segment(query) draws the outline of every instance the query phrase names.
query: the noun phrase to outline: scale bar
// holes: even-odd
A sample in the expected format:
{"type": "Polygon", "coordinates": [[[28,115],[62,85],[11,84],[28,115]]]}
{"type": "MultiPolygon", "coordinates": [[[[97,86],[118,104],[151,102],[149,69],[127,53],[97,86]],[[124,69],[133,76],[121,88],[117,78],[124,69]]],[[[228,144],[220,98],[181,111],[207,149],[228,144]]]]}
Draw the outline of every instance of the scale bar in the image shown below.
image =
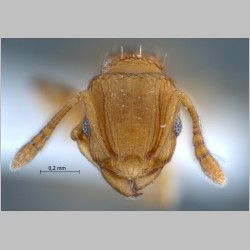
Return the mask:
{"type": "Polygon", "coordinates": [[[43,173],[60,172],[59,173],[65,172],[70,173],[79,173],[80,175],[80,170],[76,171],[72,171],[62,170],[48,170],[44,171],[40,170],[40,174],[43,173]]]}

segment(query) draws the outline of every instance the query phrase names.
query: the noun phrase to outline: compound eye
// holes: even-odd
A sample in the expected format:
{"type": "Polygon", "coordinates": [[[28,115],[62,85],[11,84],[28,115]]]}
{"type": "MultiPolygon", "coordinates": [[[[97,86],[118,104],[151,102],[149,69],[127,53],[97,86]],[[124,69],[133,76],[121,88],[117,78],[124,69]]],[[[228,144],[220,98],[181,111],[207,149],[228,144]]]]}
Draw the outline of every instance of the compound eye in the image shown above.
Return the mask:
{"type": "Polygon", "coordinates": [[[88,137],[90,132],[89,123],[88,119],[85,117],[83,121],[83,129],[82,127],[83,131],[83,133],[86,134],[84,135],[88,137]]]}
{"type": "Polygon", "coordinates": [[[173,129],[174,131],[175,136],[178,137],[179,133],[180,134],[182,130],[182,122],[179,116],[177,116],[175,122],[173,129]]]}

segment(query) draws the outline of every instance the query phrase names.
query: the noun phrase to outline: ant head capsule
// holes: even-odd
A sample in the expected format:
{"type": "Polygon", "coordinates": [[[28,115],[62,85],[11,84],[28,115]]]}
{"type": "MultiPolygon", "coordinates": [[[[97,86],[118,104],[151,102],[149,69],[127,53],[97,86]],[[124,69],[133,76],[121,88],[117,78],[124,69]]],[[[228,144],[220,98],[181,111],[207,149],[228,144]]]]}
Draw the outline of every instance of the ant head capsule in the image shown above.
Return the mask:
{"type": "Polygon", "coordinates": [[[72,130],[71,137],[76,142],[80,151],[90,162],[99,167],[104,178],[114,189],[125,196],[136,197],[142,193],[138,192],[154,181],[159,175],[166,164],[171,160],[176,144],[176,138],[182,130],[182,124],[178,114],[181,105],[187,109],[192,120],[193,126],[193,143],[196,156],[204,173],[215,183],[221,185],[225,184],[225,177],[219,165],[209,152],[205,144],[202,134],[199,117],[189,97],[183,92],[178,90],[169,76],[163,73],[163,63],[156,57],[144,53],[140,47],[139,52],[133,53],[123,51],[119,54],[109,58],[105,61],[102,72],[91,80],[87,89],[76,94],[69,100],[42,130],[19,150],[15,156],[11,165],[12,170],[18,169],[25,165],[35,157],[39,150],[41,150],[56,128],[66,114],[79,103],[83,104],[82,114],[83,120],[72,130]]]}

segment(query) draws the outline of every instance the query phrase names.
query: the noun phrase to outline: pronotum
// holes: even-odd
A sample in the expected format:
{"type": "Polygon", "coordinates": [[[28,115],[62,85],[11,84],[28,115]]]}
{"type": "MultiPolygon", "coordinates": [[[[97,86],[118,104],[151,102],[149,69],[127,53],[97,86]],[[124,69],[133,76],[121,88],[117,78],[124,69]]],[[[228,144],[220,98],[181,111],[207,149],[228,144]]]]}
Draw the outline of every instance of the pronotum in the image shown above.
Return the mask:
{"type": "Polygon", "coordinates": [[[224,175],[217,162],[209,152],[204,142],[198,115],[189,97],[184,93],[177,89],[170,77],[164,73],[163,65],[157,58],[144,53],[129,53],[131,52],[121,53],[106,60],[101,72],[91,80],[87,89],[75,95],[69,101],[33,139],[22,147],[15,156],[11,165],[12,170],[18,169],[25,165],[35,157],[38,151],[42,149],[56,127],[65,115],[79,102],[84,103],[83,114],[83,120],[72,130],[71,137],[76,142],[80,151],[90,162],[99,167],[104,178],[112,187],[124,196],[133,197],[140,195],[139,191],[151,183],[157,178],[166,164],[171,160],[176,144],[176,138],[180,133],[182,125],[179,116],[180,106],[186,108],[191,118],[193,126],[193,143],[196,157],[200,164],[202,171],[216,184],[223,185],[225,181],[224,175]]]}

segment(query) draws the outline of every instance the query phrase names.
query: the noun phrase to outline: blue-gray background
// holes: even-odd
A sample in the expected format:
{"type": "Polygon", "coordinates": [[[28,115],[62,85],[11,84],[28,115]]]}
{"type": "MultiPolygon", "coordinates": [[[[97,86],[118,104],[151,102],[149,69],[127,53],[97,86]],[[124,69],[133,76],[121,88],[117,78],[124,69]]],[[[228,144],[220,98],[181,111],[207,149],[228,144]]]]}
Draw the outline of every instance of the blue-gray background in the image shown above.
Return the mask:
{"type": "Polygon", "coordinates": [[[2,176],[1,186],[2,210],[248,210],[249,206],[248,138],[249,134],[248,88],[248,54],[248,39],[2,39],[2,82],[1,105],[1,134],[2,176]],[[139,46],[162,57],[167,53],[167,72],[176,82],[176,86],[187,93],[192,99],[200,115],[204,136],[208,147],[218,160],[227,177],[227,185],[223,188],[218,187],[210,182],[202,173],[193,153],[191,122],[185,111],[181,113],[183,124],[183,133],[179,136],[173,159],[156,182],[144,190],[144,195],[134,201],[128,200],[116,193],[103,179],[95,168],[83,158],[73,141],[69,138],[70,130],[60,125],[54,135],[40,154],[26,167],[15,173],[9,171],[9,164],[16,151],[41,128],[56,111],[55,109],[45,111],[37,106],[31,86],[33,77],[39,75],[63,82],[77,89],[86,88],[89,80],[98,73],[104,56],[107,51],[115,52],[121,44],[126,49],[138,50],[139,46]],[[81,170],[81,174],[40,174],[39,170],[46,170],[49,165],[66,166],[68,170],[81,170]]]}

